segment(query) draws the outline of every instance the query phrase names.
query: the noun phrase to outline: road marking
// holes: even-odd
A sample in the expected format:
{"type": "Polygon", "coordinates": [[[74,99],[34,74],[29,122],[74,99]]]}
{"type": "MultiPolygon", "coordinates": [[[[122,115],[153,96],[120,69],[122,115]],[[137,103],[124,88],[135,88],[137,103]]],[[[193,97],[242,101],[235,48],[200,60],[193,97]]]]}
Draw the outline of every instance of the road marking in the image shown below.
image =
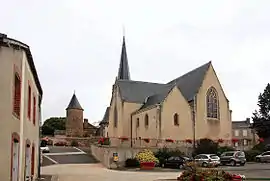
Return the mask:
{"type": "Polygon", "coordinates": [[[46,155],[44,153],[43,156],[51,161],[55,164],[57,164],[59,163],[46,155]]]}
{"type": "Polygon", "coordinates": [[[61,153],[44,153],[44,155],[49,156],[66,155],[82,155],[87,153],[81,152],[63,152],[61,153]]]}
{"type": "Polygon", "coordinates": [[[72,147],[75,149],[85,154],[87,154],[85,152],[80,149],[76,147],[72,147]]]}

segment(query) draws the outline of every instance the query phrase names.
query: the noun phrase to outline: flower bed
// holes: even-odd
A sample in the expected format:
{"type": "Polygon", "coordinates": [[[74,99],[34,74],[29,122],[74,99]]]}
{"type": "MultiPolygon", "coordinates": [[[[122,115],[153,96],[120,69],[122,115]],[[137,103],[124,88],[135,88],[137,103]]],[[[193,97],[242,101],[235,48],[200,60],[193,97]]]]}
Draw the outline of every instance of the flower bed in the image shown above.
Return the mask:
{"type": "Polygon", "coordinates": [[[220,170],[197,170],[196,172],[186,171],[183,172],[177,179],[177,180],[182,181],[187,181],[185,180],[192,181],[211,181],[215,180],[222,181],[241,181],[245,179],[245,176],[241,175],[231,174],[227,172],[220,170]]]}
{"type": "Polygon", "coordinates": [[[216,169],[203,169],[199,168],[196,164],[191,162],[192,163],[187,164],[186,167],[186,171],[182,172],[178,178],[177,179],[177,180],[182,181],[211,181],[215,180],[222,181],[241,181],[246,178],[244,177],[246,176],[240,175],[231,174],[222,170],[216,169]]]}

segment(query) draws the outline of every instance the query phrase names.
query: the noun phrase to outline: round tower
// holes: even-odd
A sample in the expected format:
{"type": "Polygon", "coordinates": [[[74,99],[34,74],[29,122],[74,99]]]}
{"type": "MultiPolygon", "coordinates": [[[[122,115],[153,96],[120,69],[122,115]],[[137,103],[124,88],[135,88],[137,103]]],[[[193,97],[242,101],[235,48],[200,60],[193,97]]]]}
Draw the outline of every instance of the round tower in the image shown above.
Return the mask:
{"type": "Polygon", "coordinates": [[[69,137],[82,137],[83,135],[83,111],[84,111],[79,102],[75,94],[76,93],[74,93],[68,106],[66,109],[66,136],[69,137]]]}

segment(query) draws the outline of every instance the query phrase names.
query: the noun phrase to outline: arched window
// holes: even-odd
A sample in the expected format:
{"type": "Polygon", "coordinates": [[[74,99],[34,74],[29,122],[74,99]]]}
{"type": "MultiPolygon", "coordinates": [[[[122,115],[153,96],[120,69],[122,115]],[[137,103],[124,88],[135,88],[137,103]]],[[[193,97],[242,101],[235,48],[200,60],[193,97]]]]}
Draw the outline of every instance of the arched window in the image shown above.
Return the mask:
{"type": "Polygon", "coordinates": [[[146,114],[144,119],[145,123],[145,127],[148,127],[149,125],[149,119],[148,114],[146,114]]]}
{"type": "Polygon", "coordinates": [[[175,126],[179,126],[179,116],[176,112],[173,117],[174,123],[175,126]]]}
{"type": "Polygon", "coordinates": [[[116,129],[118,122],[118,116],[117,112],[117,108],[115,105],[114,110],[114,126],[116,129]]]}
{"type": "Polygon", "coordinates": [[[215,88],[213,87],[211,87],[207,92],[206,98],[207,108],[207,117],[210,118],[219,118],[219,107],[218,102],[219,104],[217,92],[215,88]]]}

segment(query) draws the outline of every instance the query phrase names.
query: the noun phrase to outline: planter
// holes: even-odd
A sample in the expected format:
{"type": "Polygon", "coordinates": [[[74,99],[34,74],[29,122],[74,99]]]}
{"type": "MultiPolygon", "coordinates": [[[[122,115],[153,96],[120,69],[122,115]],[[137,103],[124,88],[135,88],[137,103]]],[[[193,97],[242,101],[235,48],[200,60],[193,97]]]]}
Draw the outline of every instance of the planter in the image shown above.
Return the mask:
{"type": "Polygon", "coordinates": [[[140,165],[141,170],[150,170],[154,169],[155,165],[155,162],[141,162],[140,165]]]}

